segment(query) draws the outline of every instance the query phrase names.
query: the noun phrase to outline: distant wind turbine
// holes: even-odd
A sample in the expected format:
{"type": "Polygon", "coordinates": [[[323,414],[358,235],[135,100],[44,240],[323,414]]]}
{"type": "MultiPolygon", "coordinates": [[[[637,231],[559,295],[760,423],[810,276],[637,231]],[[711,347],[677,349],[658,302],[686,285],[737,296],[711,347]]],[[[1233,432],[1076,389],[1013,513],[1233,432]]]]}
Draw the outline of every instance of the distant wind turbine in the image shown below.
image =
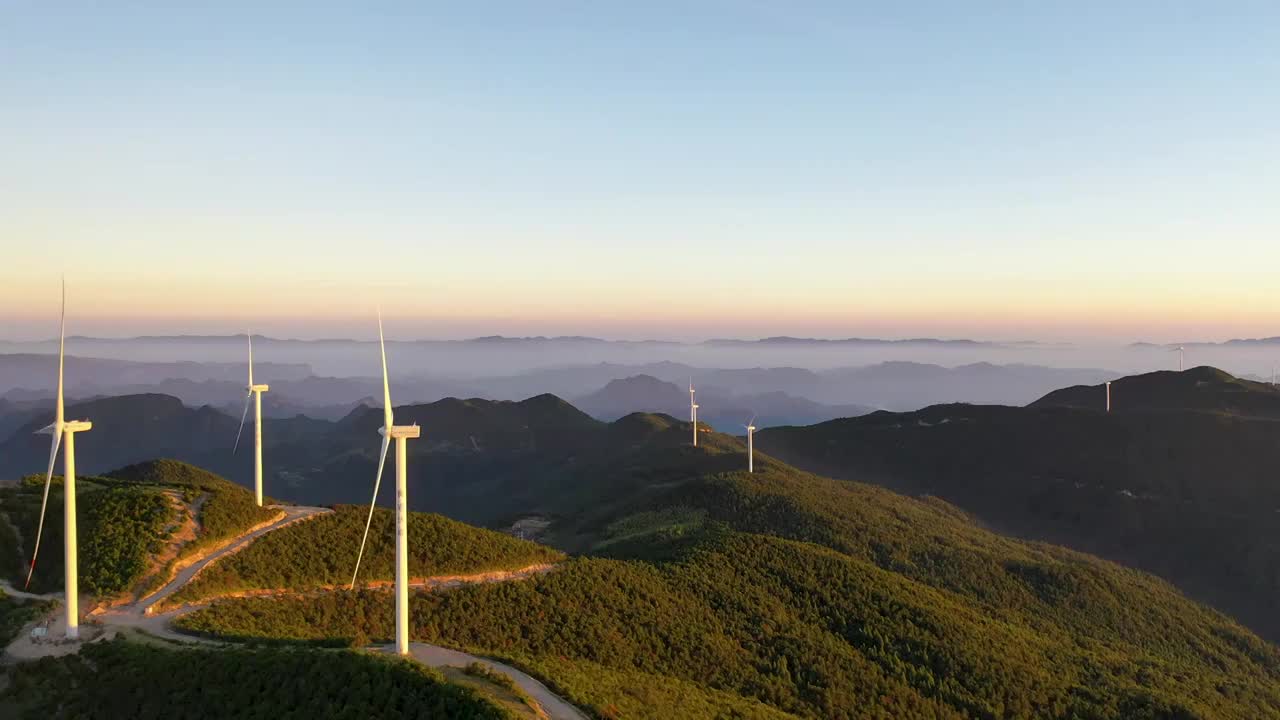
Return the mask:
{"type": "Polygon", "coordinates": [[[1106,390],[1106,405],[1105,405],[1107,413],[1111,412],[1111,388],[1112,382],[1108,380],[1105,384],[1106,390]]]}
{"type": "Polygon", "coordinates": [[[65,340],[66,295],[64,279],[62,291],[62,306],[60,334],[57,390],[54,422],[36,433],[52,435],[52,441],[39,521],[26,585],[29,587],[39,550],[52,476],[60,441],[65,435],[64,454],[64,551],[66,634],[67,639],[78,639],[78,585],[74,434],[90,430],[93,423],[83,420],[65,421],[64,404],[64,380],[63,375],[65,340]]]}
{"type": "Polygon", "coordinates": [[[408,569],[406,493],[407,477],[407,463],[406,440],[420,437],[420,428],[415,424],[411,426],[395,426],[394,421],[380,311],[378,319],[384,394],[384,425],[378,431],[382,438],[380,456],[372,501],[351,584],[354,590],[376,503],[381,478],[391,438],[396,442],[395,534],[395,608],[396,650],[399,655],[409,654],[408,623],[408,596],[409,582],[408,569]]]}
{"type": "Polygon", "coordinates": [[[1184,346],[1179,346],[1175,349],[1178,354],[1179,364],[1179,372],[1182,372],[1184,369],[1184,346]]]}
{"type": "Polygon", "coordinates": [[[695,390],[690,377],[689,387],[690,401],[691,422],[693,427],[693,446],[697,447],[698,442],[697,413],[698,405],[695,401],[695,390]]]}
{"type": "Polygon", "coordinates": [[[255,444],[254,459],[255,495],[256,503],[260,508],[263,503],[262,460],[262,426],[261,393],[269,391],[269,386],[265,384],[255,384],[253,378],[253,361],[252,338],[251,331],[248,335],[248,347],[249,351],[247,396],[241,422],[237,432],[236,439],[232,454],[236,452],[251,400],[255,407],[255,444]]]}
{"type": "Polygon", "coordinates": [[[753,434],[756,429],[754,425],[755,416],[754,414],[745,426],[747,433],[748,465],[749,474],[754,472],[753,443],[753,434]]]}

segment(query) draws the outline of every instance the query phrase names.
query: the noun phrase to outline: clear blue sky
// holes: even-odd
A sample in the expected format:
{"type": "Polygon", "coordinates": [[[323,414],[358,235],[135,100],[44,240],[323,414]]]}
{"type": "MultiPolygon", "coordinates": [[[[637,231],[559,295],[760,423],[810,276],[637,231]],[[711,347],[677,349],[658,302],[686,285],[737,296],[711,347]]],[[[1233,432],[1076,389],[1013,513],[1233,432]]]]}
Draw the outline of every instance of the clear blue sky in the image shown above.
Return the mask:
{"type": "Polygon", "coordinates": [[[81,330],[103,334],[236,330],[246,324],[298,336],[343,333],[381,302],[411,335],[584,333],[608,336],[919,335],[1010,337],[1213,337],[1280,333],[1280,249],[1280,4],[1187,2],[957,3],[585,2],[342,4],[211,3],[202,11],[160,3],[0,2],[0,237],[13,264],[1,290],[0,336],[46,336],[61,272],[81,299],[81,330]]]}

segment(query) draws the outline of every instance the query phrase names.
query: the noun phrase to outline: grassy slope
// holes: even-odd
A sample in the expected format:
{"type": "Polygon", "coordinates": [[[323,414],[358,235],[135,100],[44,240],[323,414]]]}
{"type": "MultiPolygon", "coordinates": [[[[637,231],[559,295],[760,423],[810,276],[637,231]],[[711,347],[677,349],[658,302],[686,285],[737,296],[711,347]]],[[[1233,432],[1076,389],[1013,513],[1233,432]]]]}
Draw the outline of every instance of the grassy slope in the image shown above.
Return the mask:
{"type": "MultiPolygon", "coordinates": [[[[778,710],[811,717],[1198,717],[1253,718],[1280,714],[1280,658],[1274,649],[1228,619],[1186,600],[1161,580],[1060,548],[1011,540],[983,530],[944,503],[914,501],[879,489],[810,476],[765,459],[762,472],[682,476],[660,461],[641,489],[638,464],[628,474],[629,501],[581,518],[571,536],[618,559],[575,559],[556,572],[529,581],[467,588],[414,598],[414,636],[527,662],[572,697],[586,698],[599,714],[625,697],[595,685],[587,668],[602,667],[651,687],[653,677],[668,677],[764,702],[778,710]]],[[[185,617],[188,629],[238,636],[316,639],[390,635],[390,597],[368,591],[289,601],[233,601],[185,617]]],[[[656,698],[637,716],[668,717],[679,708],[656,698]]],[[[707,448],[706,461],[714,463],[732,441],[707,448]]]]}
{"type": "MultiPolygon", "coordinates": [[[[333,513],[270,533],[236,554],[210,566],[171,599],[177,604],[242,590],[287,588],[299,590],[349,584],[367,515],[367,508],[340,505],[333,513]]],[[[475,573],[522,568],[533,564],[559,561],[564,556],[558,551],[496,532],[473,527],[436,515],[410,512],[409,552],[411,577],[475,573]]],[[[380,508],[375,512],[361,568],[360,581],[389,580],[393,578],[394,554],[393,514],[380,508]]]]}
{"type": "Polygon", "coordinates": [[[11,684],[0,696],[0,709],[5,717],[44,718],[214,718],[237,717],[274,718],[340,718],[403,717],[499,720],[513,716],[469,689],[447,683],[439,673],[412,662],[348,651],[331,651],[166,649],[117,641],[87,645],[78,654],[26,663],[9,670],[11,684]]]}

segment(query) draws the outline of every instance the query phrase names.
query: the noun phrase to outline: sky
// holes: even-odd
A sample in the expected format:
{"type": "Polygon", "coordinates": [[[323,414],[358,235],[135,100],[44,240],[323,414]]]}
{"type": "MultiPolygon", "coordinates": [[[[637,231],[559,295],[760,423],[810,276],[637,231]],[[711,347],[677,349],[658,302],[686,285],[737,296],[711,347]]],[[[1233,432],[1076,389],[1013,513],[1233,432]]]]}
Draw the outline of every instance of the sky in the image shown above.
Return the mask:
{"type": "Polygon", "coordinates": [[[265,3],[35,2],[0,0],[0,339],[43,338],[55,334],[59,276],[68,278],[71,332],[99,336],[254,331],[289,337],[370,337],[376,307],[385,309],[389,336],[450,338],[483,335],[581,334],[613,338],[924,336],[1006,339],[1163,341],[1280,335],[1280,5],[1273,2],[681,2],[265,3]]]}

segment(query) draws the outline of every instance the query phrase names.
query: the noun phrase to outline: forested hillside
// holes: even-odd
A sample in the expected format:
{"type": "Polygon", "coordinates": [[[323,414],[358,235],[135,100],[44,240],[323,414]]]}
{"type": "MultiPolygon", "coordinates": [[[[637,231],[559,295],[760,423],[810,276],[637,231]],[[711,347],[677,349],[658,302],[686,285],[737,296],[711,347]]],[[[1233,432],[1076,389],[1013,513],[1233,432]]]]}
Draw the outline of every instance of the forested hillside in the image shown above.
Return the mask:
{"type": "MultiPolygon", "coordinates": [[[[210,566],[169,600],[173,606],[236,592],[279,589],[300,590],[349,585],[368,513],[367,507],[340,506],[332,513],[270,533],[240,552],[210,566]]],[[[412,578],[520,569],[530,565],[560,561],[564,556],[555,550],[493,531],[473,527],[435,514],[409,513],[409,571],[412,578]]],[[[392,580],[394,571],[394,520],[392,511],[380,508],[375,511],[360,571],[360,583],[392,580]]]]}
{"type": "MultiPolygon", "coordinates": [[[[1161,410],[1187,411],[1193,410],[1250,417],[1264,417],[1280,419],[1280,388],[1267,383],[1241,379],[1214,367],[1200,366],[1182,372],[1162,371],[1119,378],[1112,382],[1112,412],[1125,412],[1161,410]]],[[[1102,411],[1105,407],[1106,387],[1100,384],[1089,386],[1074,386],[1053,391],[1032,403],[1031,407],[1074,407],[1102,411]]]]}
{"type": "MultiPolygon", "coordinates": [[[[811,718],[911,717],[1254,718],[1280,714],[1280,654],[1236,623],[1186,599],[1159,579],[1060,548],[1012,540],[986,531],[946,503],[908,499],[874,487],[820,478],[765,460],[761,472],[685,473],[662,452],[646,473],[638,463],[643,453],[632,456],[628,497],[577,523],[573,537],[603,557],[578,558],[537,579],[414,596],[412,621],[414,637],[509,658],[548,679],[561,693],[606,717],[627,701],[608,678],[621,677],[639,689],[684,682],[811,718]]],[[[182,618],[182,627],[211,635],[340,643],[391,636],[391,594],[357,591],[302,598],[228,600],[182,618]]],[[[688,717],[677,699],[654,694],[624,717],[688,717]]],[[[701,459],[710,463],[735,456],[713,444],[701,459]]]]}
{"type": "MultiPolygon", "coordinates": [[[[177,461],[162,460],[143,463],[102,475],[76,478],[81,591],[102,599],[135,588],[150,575],[159,577],[168,569],[157,565],[157,559],[167,554],[169,564],[222,543],[279,514],[275,509],[257,507],[249,491],[203,470],[177,461]],[[175,536],[188,524],[191,537],[175,536]]],[[[0,551],[5,576],[20,587],[25,583],[31,549],[39,522],[44,476],[28,476],[15,486],[0,488],[0,551]]],[[[61,591],[64,579],[63,515],[64,497],[61,477],[55,476],[47,507],[41,547],[30,589],[36,593],[61,591]]]]}
{"type": "Polygon", "coordinates": [[[1280,638],[1280,485],[1274,481],[1280,462],[1280,420],[1266,415],[1279,394],[1266,385],[1231,379],[1220,372],[1200,368],[1182,373],[1160,373],[1121,380],[1112,386],[1116,411],[1104,413],[1102,388],[1062,390],[1027,408],[956,405],[937,406],[911,413],[880,413],[800,428],[772,428],[756,434],[757,448],[796,465],[834,477],[878,483],[906,493],[935,495],[958,505],[999,530],[1066,545],[1156,573],[1195,597],[1226,611],[1269,638],[1280,638]],[[1159,407],[1153,385],[1191,404],[1191,409],[1159,407]],[[1075,407],[1084,395],[1092,396],[1093,408],[1075,407]],[[1118,409],[1145,397],[1149,407],[1118,409]]]}
{"type": "Polygon", "coordinates": [[[10,670],[10,684],[0,695],[0,716],[36,720],[60,719],[145,720],[249,718],[327,718],[361,720],[372,718],[446,718],[462,720],[501,720],[515,717],[473,690],[449,684],[439,672],[405,660],[362,653],[257,649],[170,649],[118,640],[84,645],[78,654],[25,663],[10,670]]]}

